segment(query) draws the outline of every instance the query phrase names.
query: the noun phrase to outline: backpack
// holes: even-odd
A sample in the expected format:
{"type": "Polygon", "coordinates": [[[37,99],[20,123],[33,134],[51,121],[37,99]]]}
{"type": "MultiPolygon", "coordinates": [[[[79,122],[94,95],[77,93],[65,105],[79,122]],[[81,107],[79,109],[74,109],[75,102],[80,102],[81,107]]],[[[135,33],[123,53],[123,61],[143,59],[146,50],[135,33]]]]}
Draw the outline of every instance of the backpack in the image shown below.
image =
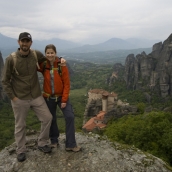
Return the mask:
{"type": "MultiPolygon", "coordinates": [[[[60,62],[57,62],[57,66],[59,67],[55,68],[52,69],[57,70],[59,75],[62,76],[62,70],[60,62]]],[[[45,70],[49,70],[51,69],[47,68],[46,69],[47,61],[44,61],[43,64],[43,74],[45,70]]],[[[61,56],[60,59],[61,61],[61,56]]]]}
{"type": "MultiPolygon", "coordinates": [[[[17,55],[16,52],[12,52],[14,53],[11,53],[11,55],[13,59],[13,71],[15,71],[18,76],[19,74],[16,68],[17,59],[17,55]]],[[[31,51],[34,55],[35,61],[36,59],[36,64],[39,70],[40,68],[40,67],[38,63],[37,55],[35,50],[30,49],[31,51]]]]}

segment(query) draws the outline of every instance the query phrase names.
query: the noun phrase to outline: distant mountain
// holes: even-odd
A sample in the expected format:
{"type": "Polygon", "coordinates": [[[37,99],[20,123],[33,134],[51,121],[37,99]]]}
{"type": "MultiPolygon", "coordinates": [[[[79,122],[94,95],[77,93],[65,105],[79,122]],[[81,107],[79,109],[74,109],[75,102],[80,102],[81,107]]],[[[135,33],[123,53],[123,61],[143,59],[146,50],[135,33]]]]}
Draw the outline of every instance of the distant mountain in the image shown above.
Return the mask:
{"type": "MultiPolygon", "coordinates": [[[[63,39],[54,38],[56,39],[47,40],[43,40],[41,41],[37,40],[33,40],[32,48],[35,49],[39,50],[43,52],[44,52],[44,49],[47,44],[54,44],[56,47],[58,52],[59,51],[69,49],[70,49],[81,46],[82,44],[75,43],[70,41],[62,40],[63,39]]],[[[16,39],[5,36],[0,33],[0,51],[2,52],[2,56],[5,57],[10,53],[14,51],[18,48],[17,37],[16,39]]]]}
{"type": "Polygon", "coordinates": [[[132,44],[127,42],[127,41],[117,38],[113,38],[103,43],[98,44],[94,45],[84,45],[80,47],[75,48],[67,50],[67,52],[83,53],[93,52],[102,51],[114,50],[123,49],[133,49],[135,48],[132,44]]]}
{"type": "Polygon", "coordinates": [[[16,39],[5,36],[0,33],[0,48],[2,49],[3,48],[16,47],[17,47],[17,40],[16,39]]]}
{"type": "MultiPolygon", "coordinates": [[[[44,40],[40,41],[36,40],[33,40],[32,48],[35,49],[37,49],[43,52],[44,54],[44,49],[47,44],[52,44],[56,45],[57,49],[58,52],[65,53],[81,53],[98,52],[102,51],[121,50],[126,50],[142,48],[149,48],[151,47],[156,43],[161,41],[155,40],[151,40],[135,38],[130,38],[125,40],[118,38],[112,38],[102,43],[97,44],[93,45],[84,45],[56,38],[53,39],[49,40],[44,40]]],[[[0,51],[2,52],[2,56],[5,57],[10,53],[14,51],[18,48],[17,39],[11,38],[0,34],[0,51]]]]}
{"type": "Polygon", "coordinates": [[[96,52],[101,51],[118,50],[126,50],[133,49],[144,48],[148,48],[152,47],[155,43],[160,42],[159,40],[150,40],[144,39],[132,38],[124,40],[119,38],[112,38],[107,41],[99,44],[93,45],[83,45],[83,46],[71,49],[65,50],[65,52],[76,53],[83,53],[96,52]]]}
{"type": "Polygon", "coordinates": [[[39,49],[39,50],[43,49],[44,51],[45,46],[49,44],[54,44],[56,47],[58,51],[69,49],[71,49],[82,45],[80,44],[69,41],[64,40],[56,38],[49,40],[41,40],[43,41],[33,40],[32,48],[33,47],[35,49],[39,49]]]}
{"type": "Polygon", "coordinates": [[[125,40],[126,41],[131,44],[132,44],[136,47],[141,48],[147,48],[152,47],[155,43],[162,42],[159,40],[154,40],[142,39],[134,38],[130,38],[125,40]]]}
{"type": "MultiPolygon", "coordinates": [[[[82,45],[80,44],[69,41],[64,40],[56,38],[49,40],[41,40],[43,41],[33,40],[33,42],[32,47],[35,48],[40,49],[44,49],[47,44],[55,44],[58,50],[59,49],[69,49],[80,46],[82,45]]],[[[5,36],[1,34],[0,35],[0,48],[4,49],[2,48],[18,47],[17,40],[17,39],[12,38],[5,36]]]]}

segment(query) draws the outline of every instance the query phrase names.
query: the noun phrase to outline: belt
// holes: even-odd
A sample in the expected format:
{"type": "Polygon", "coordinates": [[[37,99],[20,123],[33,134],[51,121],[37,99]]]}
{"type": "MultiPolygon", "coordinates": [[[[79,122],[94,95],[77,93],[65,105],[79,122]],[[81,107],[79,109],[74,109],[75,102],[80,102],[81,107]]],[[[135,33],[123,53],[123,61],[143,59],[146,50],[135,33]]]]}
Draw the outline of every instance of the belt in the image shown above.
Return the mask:
{"type": "Polygon", "coordinates": [[[57,100],[59,96],[60,95],[53,94],[49,94],[45,92],[42,93],[45,94],[48,96],[47,99],[48,101],[50,97],[51,99],[51,97],[56,99],[57,102],[57,100]]]}

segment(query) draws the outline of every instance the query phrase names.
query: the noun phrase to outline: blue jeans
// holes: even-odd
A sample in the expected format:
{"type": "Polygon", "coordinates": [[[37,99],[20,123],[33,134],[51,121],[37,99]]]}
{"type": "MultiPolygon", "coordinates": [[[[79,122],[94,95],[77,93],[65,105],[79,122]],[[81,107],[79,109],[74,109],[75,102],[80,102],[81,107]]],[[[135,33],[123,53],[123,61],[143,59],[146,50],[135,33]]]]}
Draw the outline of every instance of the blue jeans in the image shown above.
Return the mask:
{"type": "Polygon", "coordinates": [[[52,144],[58,143],[59,132],[57,122],[56,116],[57,104],[61,110],[62,111],[65,118],[66,130],[65,129],[66,135],[66,147],[68,148],[72,148],[76,146],[75,132],[74,119],[74,115],[73,111],[72,106],[70,103],[69,98],[67,102],[66,101],[66,106],[65,108],[61,108],[61,97],[58,97],[57,101],[54,99],[48,98],[50,99],[45,98],[45,100],[49,109],[51,113],[53,118],[52,121],[50,129],[50,135],[49,133],[50,139],[52,144]]]}

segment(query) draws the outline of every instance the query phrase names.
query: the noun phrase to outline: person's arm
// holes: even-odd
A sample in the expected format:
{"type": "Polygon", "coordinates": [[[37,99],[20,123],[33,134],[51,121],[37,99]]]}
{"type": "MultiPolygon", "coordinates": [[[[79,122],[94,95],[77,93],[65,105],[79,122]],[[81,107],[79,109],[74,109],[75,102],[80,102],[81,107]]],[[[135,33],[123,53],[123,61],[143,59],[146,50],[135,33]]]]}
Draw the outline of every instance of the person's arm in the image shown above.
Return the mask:
{"type": "Polygon", "coordinates": [[[39,64],[40,64],[46,60],[48,60],[46,58],[40,51],[36,50],[35,51],[37,55],[37,59],[39,64]]]}
{"type": "Polygon", "coordinates": [[[37,71],[42,73],[43,75],[43,70],[44,62],[40,63],[39,64],[39,69],[37,66],[37,71]]]}
{"type": "Polygon", "coordinates": [[[62,57],[61,58],[61,62],[62,64],[66,64],[66,60],[62,57]]]}
{"type": "MultiPolygon", "coordinates": [[[[40,64],[46,60],[48,59],[39,51],[35,50],[35,51],[37,55],[38,63],[40,64]]],[[[62,56],[61,59],[61,63],[63,63],[61,64],[66,63],[66,61],[62,56]]]]}
{"type": "Polygon", "coordinates": [[[69,97],[70,87],[70,80],[69,73],[68,69],[66,65],[60,67],[62,67],[62,74],[61,78],[64,84],[63,92],[62,97],[61,103],[62,101],[62,103],[66,103],[69,97]]]}
{"type": "Polygon", "coordinates": [[[6,58],[5,63],[3,70],[2,81],[2,85],[3,89],[6,93],[8,97],[12,100],[14,99],[15,100],[16,98],[13,92],[12,86],[11,83],[11,78],[13,70],[13,61],[11,56],[10,56],[6,58]]]}

